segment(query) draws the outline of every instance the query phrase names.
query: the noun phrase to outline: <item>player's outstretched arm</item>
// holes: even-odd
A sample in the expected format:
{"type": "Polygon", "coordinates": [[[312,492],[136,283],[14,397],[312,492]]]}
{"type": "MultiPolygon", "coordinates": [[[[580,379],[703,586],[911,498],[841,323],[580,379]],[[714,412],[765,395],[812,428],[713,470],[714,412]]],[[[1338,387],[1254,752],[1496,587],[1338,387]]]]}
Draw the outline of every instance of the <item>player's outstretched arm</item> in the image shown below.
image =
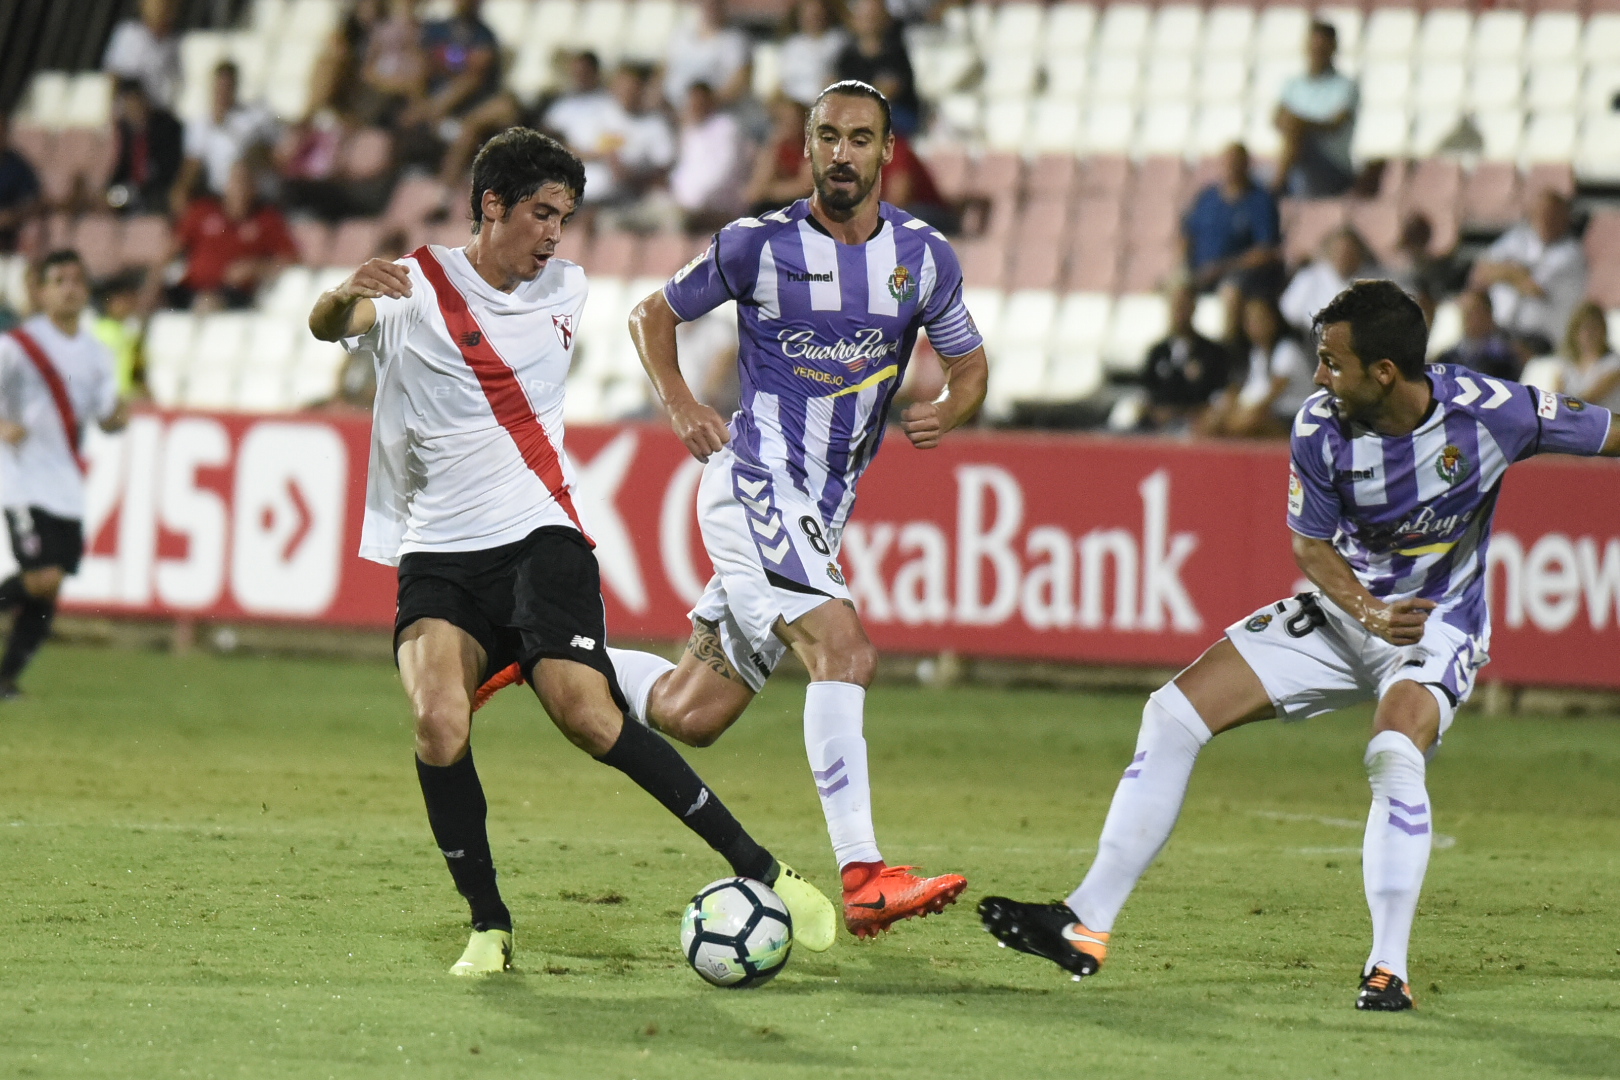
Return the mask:
{"type": "Polygon", "coordinates": [[[660,290],[648,296],[631,312],[629,330],[642,364],[660,401],[670,416],[672,428],[695,458],[705,462],[730,440],[729,428],[718,412],[695,398],[679,368],[675,329],[681,320],[660,290]]]}
{"type": "Polygon", "coordinates": [[[977,413],[985,398],[988,374],[987,359],[984,348],[980,346],[970,353],[954,358],[940,357],[947,370],[946,386],[935,402],[915,403],[907,408],[902,415],[902,429],[915,447],[925,450],[937,446],[942,435],[966,422],[977,413]]]}
{"type": "Polygon", "coordinates": [[[1414,598],[1387,603],[1373,596],[1356,577],[1352,569],[1329,541],[1307,537],[1294,533],[1292,539],[1296,563],[1307,578],[1342,609],[1354,617],[1372,633],[1393,645],[1402,646],[1415,644],[1421,640],[1429,612],[1437,606],[1434,601],[1414,598]]]}
{"type": "Polygon", "coordinates": [[[412,291],[408,271],[403,265],[381,258],[370,260],[357,269],[348,279],[319,297],[310,314],[308,327],[318,340],[333,342],[368,332],[376,323],[376,310],[372,300],[381,297],[400,299],[410,296],[412,291]]]}
{"type": "Polygon", "coordinates": [[[1606,439],[1600,452],[1600,456],[1620,457],[1620,424],[1615,424],[1612,419],[1606,439]]]}

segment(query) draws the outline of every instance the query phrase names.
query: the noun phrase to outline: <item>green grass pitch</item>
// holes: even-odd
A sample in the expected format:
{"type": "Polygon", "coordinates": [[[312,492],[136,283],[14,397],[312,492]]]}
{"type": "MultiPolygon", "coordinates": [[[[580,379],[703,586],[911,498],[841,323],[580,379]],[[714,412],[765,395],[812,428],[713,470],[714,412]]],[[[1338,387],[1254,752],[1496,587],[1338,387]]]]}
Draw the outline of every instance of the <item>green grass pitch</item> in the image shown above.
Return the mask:
{"type": "MultiPolygon", "coordinates": [[[[1350,1007],[1369,932],[1358,869],[1366,714],[1249,728],[1214,741],[1202,759],[1178,832],[1125,911],[1103,974],[1076,985],[1047,963],[993,947],[971,910],[988,890],[1032,899],[1066,894],[1084,870],[1116,779],[1131,753],[1141,696],[879,687],[868,711],[879,837],[890,860],[967,873],[971,888],[958,907],[865,944],[843,937],[829,954],[798,953],[777,981],[755,992],[710,989],[683,965],[676,943],[680,908],[725,866],[644,795],[564,743],[525,691],[506,691],[479,719],[475,748],[492,807],[492,839],[518,930],[517,972],[474,984],[445,975],[465,939],[465,912],[432,845],[411,766],[408,716],[392,670],[384,664],[160,655],[50,646],[28,678],[33,697],[0,710],[0,1077],[458,1077],[681,1078],[1368,1077],[1620,1077],[1620,719],[1460,719],[1429,775],[1437,828],[1452,843],[1434,853],[1413,947],[1417,1013],[1363,1016],[1350,1007]]],[[[758,837],[826,888],[836,881],[799,734],[803,686],[774,684],[724,741],[691,757],[758,837]]]]}

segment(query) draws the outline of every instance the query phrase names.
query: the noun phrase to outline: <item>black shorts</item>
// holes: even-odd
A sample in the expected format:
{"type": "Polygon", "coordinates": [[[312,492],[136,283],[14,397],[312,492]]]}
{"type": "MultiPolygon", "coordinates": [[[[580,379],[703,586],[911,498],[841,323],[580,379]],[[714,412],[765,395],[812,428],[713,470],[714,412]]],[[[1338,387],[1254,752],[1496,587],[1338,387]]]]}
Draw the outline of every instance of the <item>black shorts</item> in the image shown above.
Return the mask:
{"type": "Polygon", "coordinates": [[[68,576],[76,574],[85,551],[81,520],[57,516],[36,507],[7,507],[5,513],[12,549],[20,568],[25,572],[51,567],[61,568],[68,576]]]}
{"type": "Polygon", "coordinates": [[[544,526],[519,541],[491,549],[463,552],[410,552],[402,557],[398,570],[398,596],[395,629],[395,654],[402,631],[422,618],[444,619],[475,638],[488,657],[479,682],[516,662],[527,679],[540,658],[570,659],[603,673],[615,701],[622,710],[626,704],[606,652],[605,621],[598,564],[590,546],[578,530],[562,526],[544,526]]]}

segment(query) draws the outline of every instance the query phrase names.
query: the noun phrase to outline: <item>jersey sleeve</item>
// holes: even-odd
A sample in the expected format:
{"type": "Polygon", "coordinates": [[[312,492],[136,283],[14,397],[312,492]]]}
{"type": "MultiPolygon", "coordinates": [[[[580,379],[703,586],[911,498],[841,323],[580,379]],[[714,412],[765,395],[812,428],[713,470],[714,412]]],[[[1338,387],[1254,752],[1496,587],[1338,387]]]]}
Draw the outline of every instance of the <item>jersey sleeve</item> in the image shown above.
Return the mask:
{"type": "Polygon", "coordinates": [[[343,347],[350,352],[365,350],[370,353],[379,374],[401,352],[406,337],[421,322],[431,302],[431,288],[415,260],[399,260],[410,275],[411,295],[402,298],[378,297],[372,300],[376,316],[373,326],[364,334],[343,339],[343,347]]]}
{"type": "Polygon", "coordinates": [[[664,287],[663,293],[671,308],[682,321],[692,321],[732,300],[739,300],[750,294],[758,271],[758,246],[745,243],[741,234],[745,229],[734,222],[715,235],[707,249],[675,274],[664,287]],[[754,251],[753,266],[749,265],[748,251],[754,251]]]}
{"type": "Polygon", "coordinates": [[[983,340],[963,301],[963,276],[959,260],[948,243],[929,244],[935,260],[936,282],[924,304],[920,316],[921,325],[927,330],[930,344],[941,357],[952,358],[965,356],[983,345],[983,340]]]}
{"type": "MultiPolygon", "coordinates": [[[[1332,540],[1337,532],[1342,513],[1342,503],[1333,485],[1331,472],[1324,454],[1326,445],[1320,433],[1320,425],[1296,422],[1291,441],[1287,524],[1294,533],[1313,539],[1332,540]]],[[[1313,406],[1309,400],[1303,408],[1307,410],[1313,406]]]]}
{"type": "Polygon", "coordinates": [[[1525,391],[1534,398],[1537,437],[1525,456],[1542,453],[1556,453],[1587,456],[1598,456],[1606,442],[1612,420],[1609,410],[1569,396],[1524,386],[1525,391]]]}

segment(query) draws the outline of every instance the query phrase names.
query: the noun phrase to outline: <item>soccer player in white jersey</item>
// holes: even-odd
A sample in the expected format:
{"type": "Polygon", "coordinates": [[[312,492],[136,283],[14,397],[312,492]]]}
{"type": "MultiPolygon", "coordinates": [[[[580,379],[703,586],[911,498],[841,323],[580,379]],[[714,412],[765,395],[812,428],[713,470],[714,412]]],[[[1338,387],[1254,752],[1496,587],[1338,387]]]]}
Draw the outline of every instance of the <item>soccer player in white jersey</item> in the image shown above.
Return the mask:
{"type": "Polygon", "coordinates": [[[70,249],[48,253],[32,271],[39,312],[0,338],[0,495],[19,572],[0,583],[0,609],[18,610],[0,665],[0,699],[19,697],[17,679],[48,635],[62,582],[78,570],[84,549],[82,522],[85,510],[84,462],[80,454],[85,428],[93,421],[108,432],[122,428],[128,416],[119,398],[111,353],[80,321],[88,300],[87,274],[79,255],[70,249]]]}
{"type": "Polygon", "coordinates": [[[706,466],[698,495],[699,525],[715,574],[693,612],[694,631],[678,666],[648,654],[609,650],[635,715],[689,745],[709,745],[736,721],[790,647],[810,670],[803,722],[806,748],[842,878],[846,928],[868,937],[907,917],[941,911],[967,884],[956,873],[924,878],[882,859],[872,821],[863,710],[877,657],[852,603],[837,557],[859,477],[877,452],[918,331],[925,328],[949,372],[940,400],[909,406],[901,425],[913,445],[925,449],[974,415],[983,399],[988,370],[981,340],[962,302],[961,269],[947,240],[929,225],[880,200],[879,175],[893,150],[888,102],[864,82],[839,82],[823,91],[806,126],[815,193],[783,210],[734,222],[717,234],[708,251],[635,309],[630,327],[645,367],[684,444],[706,466]],[[729,422],[695,399],[678,370],[676,324],[698,318],[729,300],[738,301],[741,408],[729,422]]]}
{"type": "Polygon", "coordinates": [[[473,238],[463,249],[426,245],[398,262],[372,260],[318,300],[309,319],[314,336],[370,354],[379,375],[361,556],[399,567],[395,654],[415,718],[417,769],[432,832],[472,916],[473,934],[453,974],[480,975],[510,966],[512,917],[499,894],[486,828],[486,802],[470,751],[472,700],[488,673],[515,663],[554,722],[574,745],[630,777],[728,860],[734,873],[772,884],[791,910],[796,939],[824,949],[833,940],[835,916],[830,902],[756,843],[667,741],[624,717],[623,698],[605,652],[606,635],[597,560],[573,506],[574,474],[563,451],[564,386],[586,293],[584,270],[554,256],[555,246],[585,187],[582,163],[557,142],[530,129],[511,128],[486,142],[473,165],[473,238]]]}
{"type": "Polygon", "coordinates": [[[1316,316],[1319,391],[1305,402],[1294,421],[1287,515],[1296,563],[1315,588],[1265,607],[1227,629],[1225,637],[1148,700],[1133,759],[1119,783],[1088,874],[1064,904],[1032,904],[988,896],[978,907],[986,928],[1005,945],[1052,960],[1079,978],[1099,970],[1117,914],[1174,827],[1197,755],[1213,735],[1264,719],[1302,720],[1370,700],[1377,703],[1364,761],[1373,795],[1363,845],[1363,876],[1374,936],[1356,1000],[1358,1010],[1409,1010],[1408,943],[1433,836],[1425,766],[1487,659],[1490,626],[1485,604],[1486,554],[1495,504],[1507,466],[1538,453],[1620,456],[1620,434],[1605,409],[1450,365],[1424,366],[1428,331],[1419,305],[1391,282],[1361,280],[1342,292],[1316,316]]]}

